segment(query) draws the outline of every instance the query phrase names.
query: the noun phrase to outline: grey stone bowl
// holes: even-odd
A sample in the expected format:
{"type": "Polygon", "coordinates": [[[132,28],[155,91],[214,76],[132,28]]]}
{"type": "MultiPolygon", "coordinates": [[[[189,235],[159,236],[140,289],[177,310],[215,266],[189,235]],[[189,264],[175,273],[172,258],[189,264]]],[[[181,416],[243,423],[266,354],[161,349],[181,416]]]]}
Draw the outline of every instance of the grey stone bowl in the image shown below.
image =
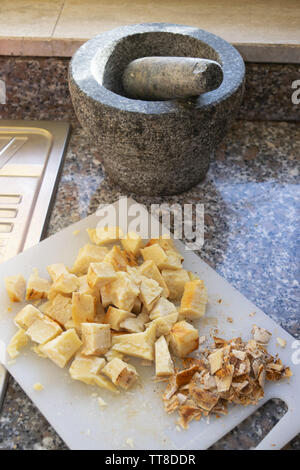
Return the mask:
{"type": "Polygon", "coordinates": [[[152,195],[163,195],[180,193],[188,189],[203,179],[209,167],[210,157],[213,151],[222,139],[233,121],[241,102],[243,94],[245,69],[243,60],[237,50],[224,40],[203,30],[181,25],[162,23],[148,23],[121,27],[101,34],[82,45],[72,58],[69,70],[69,87],[75,111],[81,124],[98,147],[105,170],[111,179],[128,192],[152,195]],[[134,100],[126,97],[122,84],[123,71],[131,60],[147,56],[178,56],[206,58],[219,62],[223,69],[223,82],[219,88],[196,97],[183,100],[154,101],[134,100]]]}

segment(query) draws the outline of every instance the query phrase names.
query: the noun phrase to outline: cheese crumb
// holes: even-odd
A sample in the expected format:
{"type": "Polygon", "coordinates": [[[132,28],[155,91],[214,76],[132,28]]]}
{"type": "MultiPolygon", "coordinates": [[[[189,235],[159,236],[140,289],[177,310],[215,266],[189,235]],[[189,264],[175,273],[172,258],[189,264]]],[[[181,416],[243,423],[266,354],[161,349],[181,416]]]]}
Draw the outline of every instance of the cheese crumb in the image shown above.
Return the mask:
{"type": "Polygon", "coordinates": [[[134,442],[132,438],[127,438],[126,440],[126,444],[130,446],[132,448],[134,448],[134,442]]]}
{"type": "Polygon", "coordinates": [[[80,230],[74,230],[73,233],[74,236],[77,236],[80,232],[80,230]]]}
{"type": "Polygon", "coordinates": [[[99,405],[101,408],[107,406],[107,403],[100,397],[98,397],[98,401],[97,399],[99,405]]]}
{"type": "Polygon", "coordinates": [[[36,383],[33,385],[33,389],[36,391],[42,391],[44,388],[42,384],[40,383],[36,383]]]}
{"type": "Polygon", "coordinates": [[[287,343],[287,341],[279,337],[277,337],[277,342],[279,345],[280,346],[283,348],[285,348],[285,347],[287,343]]]}

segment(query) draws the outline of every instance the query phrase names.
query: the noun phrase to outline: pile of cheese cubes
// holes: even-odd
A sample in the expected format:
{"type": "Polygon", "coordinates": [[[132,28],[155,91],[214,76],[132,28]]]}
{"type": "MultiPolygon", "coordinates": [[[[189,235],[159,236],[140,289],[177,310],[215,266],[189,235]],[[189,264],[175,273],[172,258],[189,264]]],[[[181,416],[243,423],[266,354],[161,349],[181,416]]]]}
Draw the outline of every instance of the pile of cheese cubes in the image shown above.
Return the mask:
{"type": "Polygon", "coordinates": [[[20,310],[14,320],[19,329],[8,346],[8,352],[13,359],[19,354],[19,350],[31,340],[36,353],[51,360],[62,369],[72,360],[69,371],[72,378],[88,384],[95,385],[117,392],[119,387],[127,389],[137,381],[138,374],[134,366],[123,360],[131,356],[155,363],[156,377],[167,377],[175,373],[171,353],[182,358],[198,348],[199,342],[198,330],[188,321],[202,317],[206,313],[207,291],[203,281],[182,268],[183,257],[176,249],[172,240],[166,236],[151,240],[145,243],[134,231],[124,235],[119,227],[87,229],[91,242],[81,248],[71,270],[61,263],[51,265],[47,267],[51,281],[40,277],[36,268],[27,281],[20,275],[8,277],[5,281],[8,294],[13,302],[25,299],[32,302],[20,310]]]}

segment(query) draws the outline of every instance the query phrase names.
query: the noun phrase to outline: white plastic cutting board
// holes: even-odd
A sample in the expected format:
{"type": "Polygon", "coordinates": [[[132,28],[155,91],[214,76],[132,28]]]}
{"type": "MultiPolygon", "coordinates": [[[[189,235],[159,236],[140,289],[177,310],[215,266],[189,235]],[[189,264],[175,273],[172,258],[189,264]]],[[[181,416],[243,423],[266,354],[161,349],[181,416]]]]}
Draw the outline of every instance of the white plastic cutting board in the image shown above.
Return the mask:
{"type": "MultiPolygon", "coordinates": [[[[79,248],[89,240],[85,228],[96,226],[98,219],[95,214],[65,229],[12,259],[0,265],[0,360],[71,449],[206,449],[253,412],[257,407],[232,407],[228,416],[217,419],[212,417],[208,423],[205,418],[198,422],[193,422],[188,430],[179,432],[175,427],[177,415],[166,415],[161,398],[162,384],[155,384],[152,379],[154,372],[153,367],[141,367],[138,360],[132,360],[142,377],[143,386],[116,396],[96,387],[91,387],[79,382],[71,381],[67,369],[60,369],[50,361],[39,357],[33,353],[29,346],[13,363],[6,354],[6,348],[16,329],[13,318],[22,305],[15,305],[12,311],[8,311],[9,301],[4,288],[4,277],[20,273],[27,279],[33,267],[37,267],[41,275],[47,276],[46,266],[52,263],[62,262],[71,266],[79,248]],[[107,402],[106,408],[100,408],[97,401],[98,394],[107,402]],[[45,388],[41,391],[35,391],[32,386],[39,381],[45,388]],[[79,230],[78,235],[74,235],[74,230],[79,230]]],[[[299,400],[300,382],[299,366],[292,364],[292,345],[295,339],[280,327],[230,285],[194,253],[185,249],[182,243],[176,244],[185,257],[184,266],[199,275],[207,285],[209,297],[209,304],[206,316],[198,324],[201,335],[209,335],[213,327],[218,327],[218,336],[229,338],[240,336],[244,339],[250,338],[250,331],[254,323],[268,329],[273,335],[269,348],[272,354],[279,353],[284,363],[290,366],[294,374],[290,380],[277,383],[267,383],[265,398],[260,402],[260,406],[271,398],[280,398],[288,404],[288,412],[259,445],[259,449],[280,449],[300,431],[300,404],[299,400]],[[276,336],[286,339],[287,345],[284,350],[276,344],[276,336]],[[233,323],[227,322],[227,317],[233,317],[233,323]],[[255,311],[255,317],[248,315],[255,311]]]]}

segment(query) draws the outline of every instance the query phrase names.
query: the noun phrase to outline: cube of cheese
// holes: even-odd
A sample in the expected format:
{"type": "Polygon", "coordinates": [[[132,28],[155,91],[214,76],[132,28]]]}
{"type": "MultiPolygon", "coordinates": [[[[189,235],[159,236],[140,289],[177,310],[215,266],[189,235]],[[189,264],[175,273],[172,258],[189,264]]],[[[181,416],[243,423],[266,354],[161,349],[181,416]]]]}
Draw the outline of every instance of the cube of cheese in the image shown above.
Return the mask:
{"type": "Polygon", "coordinates": [[[96,311],[95,308],[95,299],[92,295],[86,294],[81,294],[75,291],[72,296],[72,318],[75,324],[80,324],[84,322],[91,322],[94,320],[96,311]]]}
{"type": "Polygon", "coordinates": [[[22,328],[17,331],[17,332],[12,338],[7,348],[7,351],[9,355],[12,359],[15,359],[20,353],[20,349],[25,346],[28,342],[28,337],[25,332],[22,328]]]}
{"type": "Polygon", "coordinates": [[[92,241],[98,245],[102,245],[118,241],[122,236],[124,236],[123,232],[121,228],[117,226],[108,226],[104,227],[98,227],[95,229],[88,229],[88,233],[92,241]]]}
{"type": "Polygon", "coordinates": [[[155,239],[151,239],[147,242],[146,247],[151,246],[155,244],[159,244],[164,250],[169,250],[176,251],[176,248],[175,248],[173,239],[172,239],[170,234],[166,233],[160,237],[155,239]]]}
{"type": "Polygon", "coordinates": [[[104,306],[104,302],[103,293],[107,287],[106,296],[111,299],[111,303],[115,306],[119,308],[130,312],[134,305],[136,299],[139,293],[139,288],[134,282],[128,274],[120,270],[117,274],[117,279],[110,284],[99,290],[101,291],[102,302],[104,306]]]}
{"type": "Polygon", "coordinates": [[[55,263],[57,264],[52,264],[48,266],[47,265],[47,270],[53,282],[54,282],[63,274],[69,274],[69,272],[63,263],[55,263]]]}
{"type": "Polygon", "coordinates": [[[156,377],[171,376],[174,372],[174,366],[168,347],[166,340],[164,336],[160,336],[155,343],[155,361],[156,377]]]}
{"type": "Polygon", "coordinates": [[[77,354],[72,363],[70,367],[69,372],[71,376],[74,380],[78,380],[88,384],[93,384],[94,376],[98,374],[103,368],[105,366],[106,362],[104,358],[100,358],[96,356],[87,357],[80,355],[82,354],[77,354]]]}
{"type": "Polygon", "coordinates": [[[141,283],[140,288],[140,297],[143,303],[149,312],[152,308],[155,302],[157,301],[163,290],[162,288],[155,280],[144,277],[144,278],[141,283]]]}
{"type": "Polygon", "coordinates": [[[68,272],[64,273],[62,273],[54,282],[51,287],[51,292],[53,292],[55,296],[57,292],[65,294],[70,294],[78,289],[79,285],[79,281],[76,275],[68,272]]]}
{"type": "Polygon", "coordinates": [[[132,232],[128,232],[126,236],[121,239],[121,243],[125,251],[133,253],[134,256],[139,256],[140,252],[140,250],[143,246],[143,243],[141,238],[137,233],[130,231],[132,232]]]}
{"type": "Polygon", "coordinates": [[[149,324],[151,324],[155,325],[156,329],[156,336],[159,337],[162,335],[168,335],[170,332],[174,324],[177,322],[178,318],[178,313],[177,311],[175,312],[165,316],[159,317],[154,320],[149,324]]]}
{"type": "Polygon", "coordinates": [[[105,354],[105,359],[106,357],[107,361],[111,361],[113,359],[117,357],[117,358],[122,359],[124,358],[124,354],[121,353],[112,349],[111,349],[105,354]]]}
{"type": "Polygon", "coordinates": [[[57,365],[62,368],[66,365],[68,361],[72,358],[82,345],[82,343],[75,330],[76,329],[69,329],[58,336],[52,340],[44,344],[40,348],[41,352],[45,354],[49,358],[57,365]]]}
{"type": "Polygon", "coordinates": [[[184,287],[186,283],[190,281],[189,276],[187,271],[183,269],[174,270],[166,269],[162,269],[162,276],[166,283],[169,290],[169,294],[168,298],[175,301],[181,299],[184,291],[184,287]]]}
{"type": "Polygon", "coordinates": [[[43,344],[53,339],[62,333],[62,328],[55,322],[49,318],[43,315],[43,318],[35,320],[27,330],[26,332],[30,339],[35,342],[39,344],[43,344]]]}
{"type": "Polygon", "coordinates": [[[83,345],[82,354],[87,355],[101,355],[106,353],[110,349],[111,345],[111,334],[110,325],[106,324],[94,323],[82,323],[81,326],[82,337],[83,345]]]}
{"type": "Polygon", "coordinates": [[[176,308],[174,304],[163,297],[160,297],[156,303],[154,305],[151,311],[149,316],[150,320],[153,320],[160,317],[172,314],[173,313],[178,313],[176,308]]]}
{"type": "Polygon", "coordinates": [[[167,260],[161,263],[160,268],[161,269],[172,269],[176,270],[182,268],[182,264],[183,258],[181,254],[179,252],[170,250],[166,250],[165,252],[167,256],[167,260]]]}
{"type": "Polygon", "coordinates": [[[99,263],[90,263],[87,276],[87,281],[90,288],[100,287],[108,283],[113,282],[117,278],[115,270],[111,263],[108,263],[104,261],[99,263]]]}
{"type": "Polygon", "coordinates": [[[103,369],[103,373],[109,377],[114,384],[126,390],[130,388],[137,381],[138,375],[136,370],[133,366],[126,363],[119,358],[115,358],[108,362],[103,369]]]}
{"type": "Polygon", "coordinates": [[[152,361],[154,358],[154,344],[156,337],[156,326],[151,324],[144,332],[138,333],[126,334],[113,336],[112,341],[113,346],[113,350],[117,351],[131,356],[138,357],[152,361]]]}
{"type": "Polygon", "coordinates": [[[72,316],[72,299],[63,295],[58,293],[53,299],[47,302],[41,307],[44,314],[45,314],[57,322],[61,325],[64,326],[71,320],[72,316]]]}
{"type": "Polygon", "coordinates": [[[159,244],[153,244],[153,245],[145,247],[144,249],[141,249],[141,253],[145,261],[148,260],[152,260],[157,266],[160,269],[167,260],[168,258],[166,253],[163,249],[159,244]]]}
{"type": "Polygon", "coordinates": [[[218,349],[209,355],[208,358],[210,365],[210,371],[211,375],[214,375],[216,371],[217,371],[222,368],[223,362],[223,349],[222,348],[218,349]]]}
{"type": "MultiPolygon", "coordinates": [[[[86,275],[80,276],[78,278],[79,284],[78,288],[78,292],[82,294],[88,294],[93,295],[94,293],[94,289],[90,288],[87,281],[87,273],[86,275]]],[[[99,292],[99,289],[98,290],[99,292]]]]}
{"type": "Polygon", "coordinates": [[[139,266],[139,270],[140,274],[156,281],[163,288],[162,295],[166,297],[170,296],[169,295],[169,290],[165,281],[155,263],[151,260],[146,260],[143,264],[139,266]]]}
{"type": "Polygon", "coordinates": [[[38,270],[34,269],[28,280],[26,294],[26,300],[36,300],[40,299],[47,298],[51,286],[49,281],[45,279],[39,277],[38,270]]]}
{"type": "Polygon", "coordinates": [[[85,244],[79,251],[76,259],[72,268],[72,272],[77,275],[82,275],[87,274],[88,268],[91,262],[102,262],[109,250],[105,247],[100,247],[89,244],[85,244]]]}
{"type": "Polygon", "coordinates": [[[194,280],[186,283],[185,285],[184,292],[182,297],[181,302],[179,313],[186,318],[192,319],[204,317],[206,306],[208,298],[207,295],[207,290],[202,280],[194,280]]]}
{"type": "Polygon", "coordinates": [[[27,330],[32,324],[35,320],[40,319],[44,316],[43,315],[37,308],[32,305],[26,305],[24,308],[19,311],[14,320],[15,324],[19,327],[25,330],[27,330]]]}
{"type": "Polygon", "coordinates": [[[126,319],[132,317],[130,318],[135,318],[135,315],[125,310],[119,309],[115,307],[111,306],[110,306],[107,311],[105,315],[104,323],[105,323],[109,324],[111,328],[117,331],[121,330],[121,328],[120,324],[126,319]]]}
{"type": "Polygon", "coordinates": [[[127,266],[132,264],[130,258],[125,251],[122,251],[119,246],[115,245],[113,247],[104,258],[104,261],[111,264],[114,267],[115,271],[127,271],[127,266]]]}
{"type": "Polygon", "coordinates": [[[20,302],[24,300],[25,293],[26,287],[26,282],[23,276],[21,275],[17,275],[13,276],[9,276],[4,278],[6,290],[11,302],[20,302]]]}
{"type": "MultiPolygon", "coordinates": [[[[134,316],[134,318],[127,318],[120,323],[120,327],[131,333],[136,333],[141,332],[145,330],[145,323],[143,319],[143,318],[138,318],[141,316],[134,316]]],[[[142,316],[143,317],[144,313],[142,316]]]]}
{"type": "Polygon", "coordinates": [[[180,321],[175,324],[172,328],[170,332],[170,346],[174,354],[180,357],[184,357],[188,354],[197,349],[199,345],[199,337],[198,330],[190,324],[185,321],[180,321]]]}

